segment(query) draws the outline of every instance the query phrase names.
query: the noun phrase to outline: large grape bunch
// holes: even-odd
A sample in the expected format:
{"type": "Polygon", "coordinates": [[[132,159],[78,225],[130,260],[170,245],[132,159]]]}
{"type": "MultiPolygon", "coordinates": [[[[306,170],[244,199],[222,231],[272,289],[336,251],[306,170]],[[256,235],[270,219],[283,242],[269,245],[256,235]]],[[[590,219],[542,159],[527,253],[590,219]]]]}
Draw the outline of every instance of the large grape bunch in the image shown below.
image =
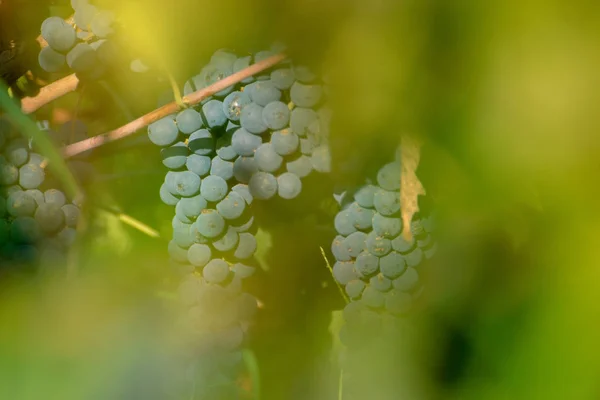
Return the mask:
{"type": "Polygon", "coordinates": [[[343,198],[342,208],[336,216],[334,223],[338,234],[333,241],[331,248],[336,261],[333,267],[334,278],[343,288],[350,301],[344,309],[344,315],[346,323],[341,332],[341,340],[352,348],[361,342],[361,338],[368,337],[367,331],[377,331],[384,324],[408,313],[422,290],[420,275],[425,261],[433,256],[436,247],[431,235],[433,222],[432,216],[424,218],[415,217],[410,225],[411,239],[405,239],[401,217],[400,198],[400,176],[401,166],[398,158],[394,161],[384,165],[378,170],[375,181],[363,186],[343,198]]]}
{"type": "Polygon", "coordinates": [[[80,77],[95,79],[101,77],[114,62],[115,54],[114,44],[107,39],[113,32],[113,26],[115,18],[113,12],[99,9],[87,0],[71,0],[71,4],[74,10],[73,25],[59,17],[53,16],[44,20],[41,26],[41,35],[48,45],[42,48],[38,57],[39,64],[46,72],[60,72],[66,70],[67,66],[80,77]]]}
{"type": "Polygon", "coordinates": [[[43,167],[44,157],[37,153],[31,151],[28,141],[17,133],[7,121],[0,119],[0,266],[5,267],[36,267],[64,265],[65,258],[76,237],[76,228],[80,214],[80,203],[70,202],[62,191],[47,186],[46,172],[43,167]]]}

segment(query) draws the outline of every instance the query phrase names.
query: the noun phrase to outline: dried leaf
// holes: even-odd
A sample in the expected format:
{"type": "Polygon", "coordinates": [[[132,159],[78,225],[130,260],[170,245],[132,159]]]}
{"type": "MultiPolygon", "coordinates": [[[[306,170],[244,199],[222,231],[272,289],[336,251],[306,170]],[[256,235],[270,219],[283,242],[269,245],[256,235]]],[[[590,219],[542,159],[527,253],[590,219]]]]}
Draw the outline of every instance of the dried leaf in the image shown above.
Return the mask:
{"type": "Polygon", "coordinates": [[[404,238],[411,239],[412,235],[410,227],[413,215],[419,211],[418,198],[419,195],[425,195],[425,190],[416,173],[420,158],[420,149],[421,143],[414,137],[407,135],[403,135],[401,142],[401,186],[400,193],[401,215],[403,226],[403,230],[402,234],[404,238]]]}

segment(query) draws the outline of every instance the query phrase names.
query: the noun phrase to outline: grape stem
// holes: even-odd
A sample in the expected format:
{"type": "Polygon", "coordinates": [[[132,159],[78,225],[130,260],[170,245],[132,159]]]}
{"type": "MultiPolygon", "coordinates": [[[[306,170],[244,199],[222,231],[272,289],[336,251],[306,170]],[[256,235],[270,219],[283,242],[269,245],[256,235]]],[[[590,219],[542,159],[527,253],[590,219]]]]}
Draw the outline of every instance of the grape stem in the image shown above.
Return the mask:
{"type": "Polygon", "coordinates": [[[79,81],[75,74],[71,74],[52,83],[41,88],[39,93],[33,97],[26,97],[21,100],[21,109],[24,114],[29,114],[34,112],[43,106],[67,94],[76,90],[79,81]]]}
{"type": "Polygon", "coordinates": [[[182,106],[173,101],[144,115],[114,130],[66,146],[63,152],[63,157],[68,158],[97,147],[126,137],[132,134],[158,120],[183,109],[183,105],[189,107],[197,104],[216,93],[240,82],[245,79],[263,71],[277,64],[286,58],[285,54],[280,53],[254,64],[235,73],[207,87],[194,92],[186,96],[182,97],[182,106]]]}

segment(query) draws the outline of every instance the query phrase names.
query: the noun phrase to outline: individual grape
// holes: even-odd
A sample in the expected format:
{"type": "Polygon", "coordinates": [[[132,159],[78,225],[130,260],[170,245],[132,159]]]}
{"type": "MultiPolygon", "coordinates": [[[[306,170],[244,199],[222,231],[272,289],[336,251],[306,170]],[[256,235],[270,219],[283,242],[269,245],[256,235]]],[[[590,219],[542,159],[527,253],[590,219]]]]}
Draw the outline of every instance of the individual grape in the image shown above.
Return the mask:
{"type": "Polygon", "coordinates": [[[86,2],[80,2],[75,9],[74,19],[77,26],[85,30],[89,30],[88,28],[92,21],[94,17],[98,12],[96,7],[86,2]]]}
{"type": "Polygon", "coordinates": [[[282,102],[278,101],[273,101],[275,102],[268,103],[264,108],[262,112],[262,118],[265,125],[270,129],[274,130],[278,130],[282,129],[287,126],[290,118],[290,112],[288,106],[282,102]]]}
{"type": "Polygon", "coordinates": [[[289,89],[292,85],[294,83],[295,79],[293,71],[289,68],[280,68],[282,69],[277,69],[271,72],[270,81],[273,85],[275,87],[280,90],[285,90],[289,89]]]}
{"type": "Polygon", "coordinates": [[[422,220],[417,219],[416,220],[412,220],[410,225],[410,229],[413,236],[420,239],[426,236],[427,233],[421,221],[422,220]]]}
{"type": "Polygon", "coordinates": [[[334,224],[336,231],[340,234],[345,236],[349,235],[354,232],[356,232],[356,228],[355,228],[353,219],[349,210],[341,210],[336,216],[334,220],[334,224]]]}
{"type": "Polygon", "coordinates": [[[65,217],[64,213],[61,208],[57,205],[53,203],[46,203],[39,206],[36,210],[34,216],[40,227],[42,231],[49,234],[54,233],[62,229],[65,224],[65,217]]]}
{"type": "Polygon", "coordinates": [[[355,266],[356,269],[362,276],[367,277],[372,275],[378,272],[379,268],[379,257],[375,256],[367,251],[363,251],[356,257],[355,266]]]}
{"type": "Polygon", "coordinates": [[[31,243],[36,243],[42,236],[41,229],[38,222],[33,218],[29,216],[20,216],[13,220],[10,229],[10,236],[12,240],[16,243],[22,244],[31,243]]]}
{"type": "Polygon", "coordinates": [[[409,291],[415,288],[419,281],[419,276],[417,271],[413,268],[407,268],[403,274],[399,277],[393,280],[393,285],[395,289],[402,291],[409,291]]]}
{"type": "Polygon", "coordinates": [[[210,155],[214,152],[215,148],[215,144],[214,139],[210,131],[206,129],[202,129],[195,131],[190,135],[188,143],[189,148],[194,154],[204,156],[210,155]]]}
{"type": "Polygon", "coordinates": [[[9,142],[4,150],[4,154],[7,161],[17,167],[20,167],[27,163],[29,159],[29,155],[28,146],[27,140],[19,137],[14,139],[9,142]]]}
{"type": "Polygon", "coordinates": [[[350,257],[356,258],[362,252],[366,249],[366,243],[365,243],[367,236],[364,232],[354,232],[347,236],[343,242],[343,246],[350,257]]]}
{"type": "Polygon", "coordinates": [[[293,68],[293,72],[296,79],[300,82],[304,83],[308,83],[313,82],[316,78],[317,77],[315,73],[310,70],[307,66],[299,65],[295,65],[293,68]]]}
{"type": "Polygon", "coordinates": [[[180,112],[179,112],[176,118],[176,123],[179,130],[183,133],[188,135],[202,128],[203,124],[202,115],[192,108],[188,108],[180,112]]]}
{"type": "Polygon", "coordinates": [[[176,142],[179,134],[179,131],[175,122],[171,117],[165,117],[149,125],[148,130],[148,134],[150,141],[156,145],[163,147],[169,146],[176,142]]]}
{"type": "Polygon", "coordinates": [[[224,160],[217,156],[212,159],[211,172],[210,170],[211,175],[219,176],[220,177],[227,181],[233,177],[233,162],[224,160]]]}
{"type": "MultiPolygon", "coordinates": [[[[247,56],[239,58],[233,63],[233,72],[235,73],[240,71],[246,68],[250,65],[252,57],[250,56],[247,56]]],[[[254,76],[251,76],[241,81],[242,83],[247,84],[252,82],[255,80],[254,76]]]]}
{"type": "Polygon", "coordinates": [[[223,231],[225,226],[225,222],[223,218],[216,210],[210,209],[204,209],[200,214],[197,219],[195,223],[197,230],[200,234],[208,238],[213,238],[219,236],[223,231]]]}
{"type": "Polygon", "coordinates": [[[242,108],[240,118],[240,126],[250,133],[257,135],[262,133],[266,131],[267,127],[262,118],[263,107],[254,102],[246,105],[242,108]]]}
{"type": "Polygon", "coordinates": [[[358,230],[366,230],[371,228],[374,211],[369,209],[360,207],[357,203],[352,203],[347,209],[350,218],[354,226],[358,230]]]}
{"type": "Polygon", "coordinates": [[[368,285],[364,290],[361,298],[363,303],[369,307],[374,308],[379,308],[384,306],[386,298],[384,294],[374,288],[368,285]]]}
{"type": "Polygon", "coordinates": [[[394,250],[400,253],[405,254],[410,252],[415,246],[414,240],[411,237],[410,241],[408,241],[402,236],[398,236],[392,240],[392,246],[394,250]]]}
{"type": "Polygon", "coordinates": [[[2,156],[0,156],[0,184],[6,186],[12,185],[16,183],[19,179],[19,171],[17,167],[10,163],[2,156]]]}
{"type": "Polygon", "coordinates": [[[282,129],[284,130],[274,131],[271,137],[271,142],[273,150],[280,155],[283,156],[289,155],[294,153],[298,147],[299,141],[298,136],[289,129],[282,129]]]}
{"type": "Polygon", "coordinates": [[[300,136],[305,136],[310,133],[315,133],[310,131],[309,127],[316,121],[318,121],[318,116],[316,112],[312,109],[308,108],[297,107],[292,110],[289,120],[290,122],[290,127],[294,133],[300,136]]]}
{"type": "Polygon", "coordinates": [[[231,222],[231,226],[237,233],[249,232],[250,230],[253,226],[254,221],[254,217],[250,216],[246,221],[242,222],[239,221],[231,222]]]}
{"type": "Polygon", "coordinates": [[[69,51],[66,56],[66,62],[71,69],[77,73],[83,73],[90,72],[99,66],[96,52],[93,47],[86,43],[79,43],[69,51]]]}
{"type": "Polygon", "coordinates": [[[22,191],[17,191],[12,193],[8,196],[7,201],[6,207],[9,214],[14,217],[31,216],[33,215],[37,206],[35,201],[33,197],[22,191]]]}
{"type": "Polygon", "coordinates": [[[286,199],[292,199],[298,196],[301,192],[302,188],[302,184],[300,178],[296,175],[289,172],[285,172],[277,177],[278,194],[281,198],[286,199]]]}
{"type": "Polygon", "coordinates": [[[370,287],[371,287],[381,292],[385,292],[391,289],[392,285],[392,281],[383,275],[382,274],[378,274],[378,275],[371,277],[370,281],[369,282],[370,287]]]}
{"type": "Polygon", "coordinates": [[[236,278],[245,279],[251,276],[255,273],[256,269],[256,268],[245,265],[241,263],[235,263],[231,268],[231,269],[234,273],[236,277],[236,278]]]}
{"type": "Polygon", "coordinates": [[[312,154],[314,150],[317,146],[317,144],[313,138],[313,136],[309,137],[300,139],[300,152],[305,155],[309,156],[312,155],[312,154]]]}
{"type": "Polygon", "coordinates": [[[61,207],[62,213],[63,211],[66,226],[73,228],[76,228],[79,220],[80,213],[80,209],[76,206],[72,204],[66,204],[61,207]]]}
{"type": "MultiPolygon", "coordinates": [[[[236,159],[238,155],[235,151],[232,144],[232,136],[235,131],[229,130],[226,132],[217,139],[216,146],[216,153],[222,160],[232,161],[236,159]]],[[[237,130],[238,128],[234,129],[237,130]]]]}
{"type": "Polygon", "coordinates": [[[427,235],[425,236],[424,236],[420,239],[417,240],[417,244],[420,248],[425,249],[430,247],[433,243],[433,239],[431,235],[427,235]]]}
{"type": "Polygon", "coordinates": [[[236,247],[239,241],[239,237],[238,233],[235,228],[230,226],[225,234],[217,240],[212,243],[214,248],[219,251],[224,252],[229,251],[236,247]]]}
{"type": "Polygon", "coordinates": [[[113,33],[112,25],[114,21],[115,17],[113,12],[106,10],[102,10],[95,14],[90,23],[91,30],[97,37],[104,38],[108,36],[113,33]]]}
{"type": "Polygon", "coordinates": [[[251,134],[245,128],[240,128],[234,132],[232,138],[232,148],[238,155],[243,156],[254,156],[255,152],[262,143],[262,138],[259,136],[251,134]]]}
{"type": "Polygon", "coordinates": [[[385,308],[391,313],[395,315],[400,315],[405,314],[409,311],[412,304],[412,296],[409,294],[400,291],[394,290],[386,294],[385,303],[385,308]]]}
{"type": "Polygon", "coordinates": [[[202,182],[200,189],[202,196],[208,201],[213,202],[217,202],[223,199],[227,195],[228,189],[227,183],[224,179],[219,176],[209,175],[202,182]]]}
{"type": "Polygon", "coordinates": [[[378,190],[376,186],[370,185],[365,185],[358,189],[354,194],[354,199],[361,207],[370,208],[374,208],[374,200],[375,192],[378,190]]]}
{"type": "Polygon", "coordinates": [[[275,172],[280,168],[283,161],[283,158],[273,150],[271,143],[262,143],[255,151],[254,158],[258,167],[259,171],[270,172],[275,172]]]}
{"type": "Polygon", "coordinates": [[[245,209],[246,202],[242,196],[238,192],[231,190],[227,195],[227,196],[216,205],[216,209],[222,217],[229,220],[233,220],[239,218],[243,213],[245,209]]]}
{"type": "Polygon", "coordinates": [[[386,190],[390,191],[399,190],[400,188],[400,184],[401,166],[397,163],[390,163],[385,165],[378,171],[377,176],[377,182],[379,186],[386,190]]]}
{"type": "Polygon", "coordinates": [[[170,169],[177,169],[181,168],[186,164],[189,151],[184,142],[179,142],[169,147],[162,148],[161,151],[162,162],[164,166],[170,169]]]}
{"type": "Polygon", "coordinates": [[[318,172],[327,173],[331,172],[331,157],[329,149],[329,146],[321,145],[313,150],[311,159],[313,168],[318,172]]]}
{"type": "Polygon", "coordinates": [[[56,51],[52,47],[48,46],[41,49],[38,56],[38,62],[41,67],[44,71],[52,73],[59,72],[65,68],[66,64],[66,56],[56,51]]]}
{"type": "Polygon", "coordinates": [[[219,259],[213,259],[203,268],[202,274],[205,280],[209,283],[214,283],[216,284],[224,282],[230,274],[229,266],[226,261],[219,259]]]}
{"type": "Polygon", "coordinates": [[[187,157],[186,162],[186,168],[197,175],[203,177],[209,174],[211,166],[211,159],[209,156],[205,156],[196,154],[192,154],[187,157]]]}
{"type": "Polygon", "coordinates": [[[255,54],[254,58],[254,62],[257,63],[263,61],[268,58],[276,54],[272,51],[270,50],[266,50],[264,51],[260,51],[255,54]]]}
{"type": "Polygon", "coordinates": [[[41,185],[45,178],[45,174],[44,169],[37,165],[28,163],[21,167],[19,171],[19,185],[25,189],[35,189],[41,185]]]}
{"type": "Polygon", "coordinates": [[[375,213],[372,220],[373,229],[378,236],[389,238],[393,238],[397,236],[401,233],[402,229],[402,222],[400,218],[392,218],[383,216],[379,213],[375,213]]]}
{"type": "Polygon", "coordinates": [[[423,251],[419,248],[418,247],[409,253],[404,255],[404,257],[409,268],[410,267],[415,267],[419,265],[422,261],[424,256],[423,251]]]}
{"type": "Polygon", "coordinates": [[[223,104],[221,101],[212,99],[214,100],[210,100],[202,106],[202,111],[206,119],[207,125],[210,128],[215,128],[224,126],[227,122],[227,118],[223,111],[223,104]]]}
{"type": "Polygon", "coordinates": [[[163,183],[160,188],[160,197],[162,202],[167,205],[171,206],[175,206],[179,201],[179,199],[172,194],[170,192],[165,183],[163,183]]]}
{"type": "Polygon", "coordinates": [[[306,85],[295,81],[290,90],[290,97],[292,101],[296,106],[310,108],[316,106],[320,101],[322,97],[323,91],[321,85],[306,85]]]}
{"type": "Polygon", "coordinates": [[[171,258],[176,261],[182,263],[184,263],[188,261],[187,254],[187,250],[183,248],[178,246],[174,240],[171,240],[168,245],[168,251],[171,258]]]}
{"type": "Polygon", "coordinates": [[[331,250],[334,256],[337,261],[351,261],[352,257],[349,251],[347,246],[344,241],[344,237],[340,235],[335,237],[332,243],[331,250]]]}
{"type": "Polygon", "coordinates": [[[177,195],[184,197],[190,197],[195,195],[200,191],[201,180],[199,176],[194,173],[190,171],[183,171],[175,173],[173,180],[174,188],[177,195]]]}
{"type": "Polygon", "coordinates": [[[334,264],[333,269],[333,275],[337,282],[342,285],[346,285],[351,281],[359,278],[354,268],[354,262],[348,261],[349,262],[339,261],[334,264]]]}
{"type": "Polygon", "coordinates": [[[406,262],[403,256],[394,251],[380,258],[380,268],[381,272],[384,276],[388,278],[393,279],[397,278],[403,274],[407,267],[406,262]]]}
{"type": "Polygon", "coordinates": [[[7,199],[12,193],[17,192],[23,192],[23,189],[18,185],[11,185],[13,186],[5,187],[1,188],[3,196],[4,195],[7,199]]]}
{"type": "Polygon", "coordinates": [[[243,108],[252,102],[252,101],[246,92],[234,91],[227,96],[224,100],[222,105],[224,114],[229,120],[234,121],[239,121],[241,114],[243,108]]]}
{"type": "Polygon", "coordinates": [[[258,172],[258,167],[253,157],[238,157],[235,161],[233,170],[234,176],[237,181],[241,183],[248,184],[251,178],[254,174],[258,172]]]}
{"type": "Polygon", "coordinates": [[[253,197],[262,200],[266,200],[272,197],[277,193],[278,187],[277,180],[272,174],[264,172],[256,172],[250,179],[248,186],[253,197]]]}
{"type": "Polygon", "coordinates": [[[378,213],[384,216],[392,216],[396,214],[400,211],[400,201],[399,192],[395,191],[388,191],[380,189],[375,192],[374,199],[374,206],[378,213]]]}
{"type": "Polygon", "coordinates": [[[174,228],[173,233],[173,240],[179,247],[190,250],[188,249],[194,242],[194,238],[190,231],[190,224],[185,224],[183,227],[174,228]]]}
{"type": "Polygon", "coordinates": [[[178,203],[175,211],[188,218],[196,218],[200,213],[203,209],[207,208],[207,201],[201,195],[197,195],[193,197],[182,198],[178,203]]]}
{"type": "Polygon", "coordinates": [[[193,265],[197,267],[203,267],[211,260],[212,254],[210,247],[204,244],[193,243],[187,251],[187,260],[193,265]]]}
{"type": "Polygon", "coordinates": [[[359,279],[357,279],[350,281],[345,287],[345,291],[348,296],[352,299],[356,299],[360,297],[366,285],[363,281],[359,279]]]}
{"type": "Polygon", "coordinates": [[[76,36],[74,28],[65,21],[59,17],[49,17],[42,23],[41,34],[51,48],[58,52],[66,52],[73,47],[76,41],[76,36]]]}
{"type": "Polygon", "coordinates": [[[311,159],[304,155],[303,155],[298,158],[292,161],[286,162],[286,167],[287,171],[293,173],[301,178],[303,178],[310,174],[313,168],[311,159]]]}
{"type": "MultiPolygon", "coordinates": [[[[200,74],[201,87],[207,87],[223,79],[232,74],[232,67],[228,67],[221,65],[219,66],[209,64],[203,68],[200,74]]],[[[234,90],[234,86],[230,86],[220,91],[215,93],[215,97],[221,98],[226,96],[234,90]]]]}
{"type": "Polygon", "coordinates": [[[233,255],[238,259],[242,260],[250,258],[255,252],[257,248],[257,243],[255,237],[249,233],[245,232],[239,234],[239,239],[237,247],[233,255]]]}
{"type": "Polygon", "coordinates": [[[63,246],[64,247],[71,247],[75,241],[77,236],[77,232],[74,228],[65,227],[58,233],[56,237],[59,239],[63,246]]]}
{"type": "Polygon", "coordinates": [[[247,86],[249,95],[252,101],[258,105],[264,107],[268,104],[276,101],[280,100],[281,96],[281,91],[275,87],[275,86],[270,80],[264,80],[255,82],[247,86]]]}
{"type": "Polygon", "coordinates": [[[367,235],[366,244],[368,251],[372,254],[376,256],[381,257],[388,254],[392,248],[391,242],[389,239],[379,236],[373,231],[367,235]]]}
{"type": "Polygon", "coordinates": [[[228,70],[233,68],[233,64],[238,59],[236,55],[224,49],[219,49],[211,56],[210,63],[220,68],[228,70]]]}

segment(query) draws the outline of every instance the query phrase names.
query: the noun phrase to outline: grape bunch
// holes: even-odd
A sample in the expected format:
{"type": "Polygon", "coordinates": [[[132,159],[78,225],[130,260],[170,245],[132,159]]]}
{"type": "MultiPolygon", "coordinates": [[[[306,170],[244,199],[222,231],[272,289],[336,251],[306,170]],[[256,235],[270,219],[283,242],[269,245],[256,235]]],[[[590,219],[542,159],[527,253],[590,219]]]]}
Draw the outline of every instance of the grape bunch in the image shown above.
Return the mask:
{"type": "Polygon", "coordinates": [[[80,214],[80,202],[70,202],[62,191],[48,186],[46,172],[43,167],[44,157],[37,153],[31,151],[28,141],[17,133],[8,122],[0,119],[0,266],[5,267],[49,267],[64,264],[66,254],[76,238],[76,228],[80,214]]]}
{"type": "Polygon", "coordinates": [[[50,72],[62,72],[67,66],[80,77],[85,78],[96,79],[102,76],[108,67],[112,65],[115,51],[113,44],[106,39],[113,33],[115,16],[111,11],[98,9],[87,0],[72,0],[71,4],[74,10],[74,25],[59,17],[53,16],[44,20],[41,26],[41,35],[48,45],[42,48],[38,57],[38,61],[43,70],[50,72]]]}
{"type": "Polygon", "coordinates": [[[435,243],[431,236],[433,221],[432,217],[422,218],[414,217],[410,227],[411,239],[406,239],[403,233],[403,226],[400,213],[400,178],[401,164],[398,156],[395,161],[384,165],[379,169],[375,180],[342,197],[342,208],[336,216],[334,222],[338,236],[333,240],[331,249],[336,261],[333,267],[334,278],[341,285],[350,301],[343,311],[346,323],[340,334],[341,338],[350,348],[360,342],[360,337],[365,338],[365,330],[378,330],[385,321],[389,321],[407,314],[422,289],[420,275],[425,260],[432,257],[436,249],[435,243]]]}

